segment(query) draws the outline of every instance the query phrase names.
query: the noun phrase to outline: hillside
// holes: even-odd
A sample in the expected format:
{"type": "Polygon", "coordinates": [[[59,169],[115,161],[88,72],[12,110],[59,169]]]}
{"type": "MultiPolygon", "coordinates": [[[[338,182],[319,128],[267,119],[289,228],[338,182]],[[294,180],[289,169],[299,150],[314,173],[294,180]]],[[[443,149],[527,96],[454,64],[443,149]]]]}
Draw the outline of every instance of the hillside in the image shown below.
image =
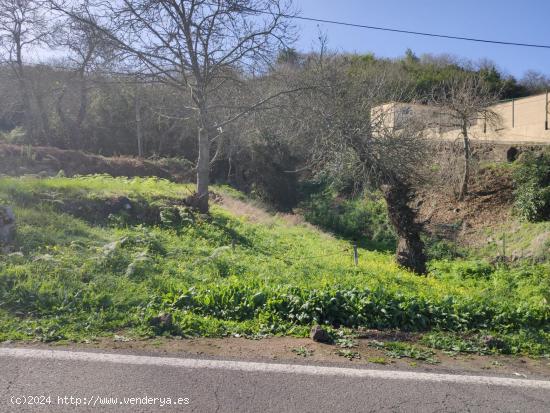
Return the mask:
{"type": "Polygon", "coordinates": [[[459,255],[490,261],[503,260],[510,262],[526,261],[547,262],[550,258],[550,226],[548,222],[523,222],[514,211],[514,196],[515,184],[512,176],[517,164],[502,162],[498,163],[485,161],[471,179],[469,194],[460,202],[443,188],[427,186],[418,192],[416,202],[419,212],[419,219],[426,224],[425,229],[434,239],[448,242],[447,246],[457,251],[459,255]]]}
{"type": "Polygon", "coordinates": [[[58,177],[43,179],[29,177],[0,179],[0,204],[14,205],[19,228],[14,251],[0,257],[0,340],[80,341],[121,332],[133,335],[222,336],[235,334],[259,337],[267,335],[306,335],[311,325],[319,322],[335,329],[346,327],[354,328],[399,329],[424,333],[422,341],[438,348],[465,348],[537,355],[550,353],[549,265],[525,265],[510,269],[474,261],[432,261],[430,274],[423,278],[396,267],[390,254],[359,249],[359,266],[354,265],[350,244],[293,219],[269,215],[250,205],[242,195],[226,187],[214,188],[216,202],[209,216],[197,215],[182,202],[191,187],[155,178],[112,178],[103,174],[73,178],[58,177]]]}
{"type": "MultiPolygon", "coordinates": [[[[483,165],[472,178],[470,195],[463,201],[459,202],[443,188],[430,184],[420,191],[416,199],[420,219],[426,223],[426,230],[437,240],[453,243],[448,248],[458,249],[467,255],[491,261],[497,259],[505,252],[509,260],[516,261],[522,258],[539,261],[547,260],[550,255],[550,226],[546,223],[521,223],[513,213],[513,193],[514,187],[511,173],[514,164],[504,162],[507,146],[488,145],[476,150],[480,155],[478,161],[483,165]],[[504,238],[508,245],[503,249],[504,238]]],[[[13,176],[32,175],[39,177],[53,177],[59,174],[67,176],[106,173],[112,176],[129,177],[143,177],[154,176],[176,182],[190,182],[193,178],[192,168],[184,162],[174,159],[145,160],[129,157],[106,157],[83,152],[55,148],[5,144],[0,143],[0,174],[13,176]]],[[[391,249],[392,237],[384,212],[385,206],[371,203],[364,205],[364,199],[345,204],[340,201],[316,197],[311,211],[303,211],[315,223],[337,233],[352,238],[357,235],[362,243],[372,248],[391,249]],[[372,219],[377,219],[382,222],[372,223],[372,219]],[[369,222],[361,224],[360,220],[369,222]]],[[[248,205],[235,198],[227,198],[229,208],[236,213],[248,210],[248,205]]],[[[299,215],[286,214],[287,220],[300,222],[304,219],[299,215]]],[[[252,215],[259,214],[265,217],[267,212],[255,209],[252,215]]]]}
{"type": "Polygon", "coordinates": [[[127,156],[107,157],[75,150],[69,150],[48,146],[17,145],[0,142],[0,174],[15,176],[30,174],[45,176],[54,176],[62,172],[65,176],[81,175],[99,173],[105,173],[114,176],[139,177],[155,176],[172,180],[190,180],[190,168],[183,163],[166,159],[157,161],[146,160],[127,156]]]}

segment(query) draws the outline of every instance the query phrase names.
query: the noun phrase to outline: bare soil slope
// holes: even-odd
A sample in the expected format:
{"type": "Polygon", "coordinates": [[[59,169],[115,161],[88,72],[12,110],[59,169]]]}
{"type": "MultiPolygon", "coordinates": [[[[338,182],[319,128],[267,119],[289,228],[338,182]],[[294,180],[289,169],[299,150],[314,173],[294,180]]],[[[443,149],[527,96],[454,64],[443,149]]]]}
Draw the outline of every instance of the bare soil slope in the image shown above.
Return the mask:
{"type": "Polygon", "coordinates": [[[469,194],[461,201],[456,200],[454,196],[440,188],[426,187],[419,192],[416,201],[419,211],[421,220],[426,223],[426,229],[431,233],[442,238],[452,240],[464,245],[473,246],[486,240],[482,235],[485,229],[501,225],[514,219],[512,215],[514,186],[510,171],[505,168],[486,167],[479,170],[472,178],[470,183],[469,194]]]}
{"type": "Polygon", "coordinates": [[[36,147],[6,144],[0,144],[0,174],[15,176],[30,174],[37,174],[45,176],[57,175],[61,170],[68,176],[83,174],[105,173],[114,176],[142,177],[151,176],[156,176],[167,179],[173,179],[172,173],[150,161],[127,157],[105,157],[72,150],[65,150],[52,147],[36,147]]]}

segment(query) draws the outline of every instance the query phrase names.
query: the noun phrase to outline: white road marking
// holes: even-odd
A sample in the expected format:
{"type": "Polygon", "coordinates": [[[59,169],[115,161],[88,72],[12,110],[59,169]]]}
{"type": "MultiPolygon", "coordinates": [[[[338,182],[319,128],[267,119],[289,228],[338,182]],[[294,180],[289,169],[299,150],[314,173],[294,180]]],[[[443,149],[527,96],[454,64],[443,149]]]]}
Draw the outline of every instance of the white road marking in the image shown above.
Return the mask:
{"type": "Polygon", "coordinates": [[[107,353],[83,352],[37,349],[13,348],[0,348],[0,357],[87,362],[113,363],[118,364],[163,366],[174,368],[203,369],[213,369],[249,372],[295,374],[325,376],[332,376],[394,380],[419,381],[480,385],[509,386],[550,390],[550,381],[506,378],[500,377],[443,374],[388,370],[381,370],[288,364],[218,360],[144,356],[107,353]]]}

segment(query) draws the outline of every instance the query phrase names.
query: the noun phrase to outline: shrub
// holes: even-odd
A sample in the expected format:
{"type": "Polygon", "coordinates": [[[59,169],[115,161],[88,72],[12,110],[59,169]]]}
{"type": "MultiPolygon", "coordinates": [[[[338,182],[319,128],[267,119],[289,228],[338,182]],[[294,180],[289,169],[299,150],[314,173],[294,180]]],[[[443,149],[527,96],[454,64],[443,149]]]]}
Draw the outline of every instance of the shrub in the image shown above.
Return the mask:
{"type": "Polygon", "coordinates": [[[483,261],[466,261],[458,260],[454,261],[446,260],[431,262],[430,268],[433,275],[439,278],[443,278],[447,279],[451,278],[462,279],[487,279],[491,277],[495,270],[495,268],[488,263],[483,261]]]}
{"type": "Polygon", "coordinates": [[[20,127],[17,127],[8,132],[0,132],[0,142],[3,142],[11,144],[19,144],[26,143],[26,133],[24,129],[20,127]]]}
{"type": "Polygon", "coordinates": [[[396,239],[395,235],[388,218],[385,202],[379,193],[368,193],[357,199],[341,199],[337,197],[330,191],[326,191],[312,195],[309,200],[301,205],[306,220],[311,223],[345,238],[357,240],[365,244],[369,247],[385,250],[394,250],[396,239]]]}
{"type": "Polygon", "coordinates": [[[524,153],[514,174],[514,178],[516,185],[515,198],[515,207],[517,212],[522,219],[532,222],[537,222],[550,219],[550,150],[536,154],[532,152],[528,152],[524,153]]]}
{"type": "Polygon", "coordinates": [[[425,239],[425,252],[427,257],[431,260],[451,260],[457,258],[463,258],[465,254],[464,254],[462,250],[457,247],[456,243],[448,240],[436,238],[425,239]]]}

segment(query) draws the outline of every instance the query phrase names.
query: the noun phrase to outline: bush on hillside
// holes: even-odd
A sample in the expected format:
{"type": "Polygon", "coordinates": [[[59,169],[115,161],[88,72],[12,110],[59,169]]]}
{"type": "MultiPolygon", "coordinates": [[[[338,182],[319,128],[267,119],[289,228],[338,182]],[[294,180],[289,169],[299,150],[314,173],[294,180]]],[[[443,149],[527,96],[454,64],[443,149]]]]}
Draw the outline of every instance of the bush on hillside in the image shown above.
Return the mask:
{"type": "Polygon", "coordinates": [[[345,238],[353,239],[370,247],[378,249],[391,250],[395,248],[396,237],[388,218],[385,201],[378,193],[368,193],[363,197],[356,199],[339,199],[329,190],[311,195],[309,200],[301,205],[306,220],[311,223],[345,238]]]}
{"type": "Polygon", "coordinates": [[[522,156],[514,175],[514,179],[516,184],[515,197],[515,207],[517,212],[522,219],[532,222],[538,222],[550,219],[550,149],[540,153],[526,152],[522,156]]]}
{"type": "Polygon", "coordinates": [[[26,133],[24,129],[20,127],[17,127],[9,131],[0,131],[0,143],[19,144],[26,143],[26,133]]]}
{"type": "Polygon", "coordinates": [[[429,260],[452,260],[458,258],[464,258],[465,254],[463,250],[458,247],[456,243],[449,240],[442,239],[438,238],[428,238],[424,240],[425,246],[425,253],[429,260]]]}

